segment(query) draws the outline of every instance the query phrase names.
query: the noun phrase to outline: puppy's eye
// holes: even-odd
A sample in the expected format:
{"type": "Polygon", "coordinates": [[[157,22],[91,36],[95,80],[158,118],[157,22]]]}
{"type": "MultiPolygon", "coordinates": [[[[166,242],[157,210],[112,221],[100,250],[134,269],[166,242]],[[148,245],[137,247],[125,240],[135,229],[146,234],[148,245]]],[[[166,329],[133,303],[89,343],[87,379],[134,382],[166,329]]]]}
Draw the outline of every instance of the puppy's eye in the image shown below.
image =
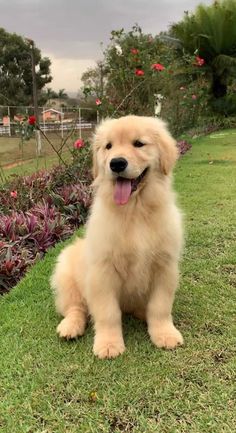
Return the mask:
{"type": "Polygon", "coordinates": [[[139,148],[145,146],[145,143],[142,142],[138,140],[137,140],[133,143],[134,147],[138,147],[139,148]]]}
{"type": "Polygon", "coordinates": [[[112,148],[112,144],[109,142],[106,146],[105,148],[108,150],[112,148]]]}

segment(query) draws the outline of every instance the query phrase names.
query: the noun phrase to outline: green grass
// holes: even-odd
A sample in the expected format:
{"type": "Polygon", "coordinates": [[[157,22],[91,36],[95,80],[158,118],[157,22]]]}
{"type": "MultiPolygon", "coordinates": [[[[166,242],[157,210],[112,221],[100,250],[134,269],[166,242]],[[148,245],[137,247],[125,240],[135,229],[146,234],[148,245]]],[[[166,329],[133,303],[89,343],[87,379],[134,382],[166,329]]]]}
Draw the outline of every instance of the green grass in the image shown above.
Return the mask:
{"type": "Polygon", "coordinates": [[[236,256],[235,226],[236,172],[236,157],[235,134],[214,138],[205,137],[193,141],[193,149],[179,163],[176,172],[175,185],[179,195],[179,201],[184,211],[187,235],[185,252],[183,257],[181,286],[176,298],[174,314],[176,324],[184,335],[186,343],[184,347],[172,352],[157,350],[150,342],[144,324],[128,316],[124,321],[124,332],[127,350],[124,355],[112,361],[100,361],[92,355],[93,332],[91,326],[79,341],[69,342],[60,341],[54,332],[59,319],[55,313],[48,280],[55,259],[62,245],[51,250],[43,261],[39,262],[10,294],[0,300],[0,322],[1,326],[0,351],[0,430],[4,433],[75,433],[79,432],[96,433],[130,432],[135,433],[233,433],[236,423],[235,398],[236,361],[235,330],[236,280],[235,274],[236,256]]]}
{"type": "MultiPolygon", "coordinates": [[[[36,155],[36,143],[34,138],[24,142],[23,145],[23,151],[20,146],[20,142],[21,142],[19,137],[0,137],[0,159],[2,166],[8,165],[30,159],[34,159],[36,155]]],[[[42,147],[43,155],[49,155],[53,153],[53,151],[49,143],[42,136],[42,147]]],[[[49,134],[49,138],[55,146],[56,148],[60,146],[61,142],[61,137],[54,134],[49,134]]]]}
{"type": "MultiPolygon", "coordinates": [[[[4,171],[4,175],[8,178],[11,174],[23,175],[30,174],[40,169],[48,169],[55,165],[58,165],[59,161],[58,157],[52,147],[43,136],[41,137],[42,143],[42,153],[40,157],[36,158],[36,143],[34,138],[24,142],[23,147],[20,147],[20,137],[0,137],[0,164],[4,171]]],[[[66,162],[70,157],[70,153],[68,149],[72,147],[75,140],[79,136],[79,131],[76,131],[68,140],[67,145],[64,149],[62,157],[66,162]]],[[[62,143],[60,134],[50,133],[47,136],[55,148],[58,150],[62,143]]],[[[91,135],[91,131],[82,130],[82,136],[85,140],[91,135]]]]}
{"type": "MultiPolygon", "coordinates": [[[[4,176],[3,183],[7,180],[11,178],[12,175],[21,175],[19,176],[29,175],[39,170],[44,169],[46,170],[51,168],[54,166],[58,166],[59,162],[58,156],[55,154],[51,155],[43,155],[37,158],[32,159],[22,163],[17,166],[10,167],[6,168],[4,168],[4,176]]],[[[64,151],[62,156],[64,161],[68,162],[70,160],[71,156],[70,152],[68,151],[64,151]]]]}

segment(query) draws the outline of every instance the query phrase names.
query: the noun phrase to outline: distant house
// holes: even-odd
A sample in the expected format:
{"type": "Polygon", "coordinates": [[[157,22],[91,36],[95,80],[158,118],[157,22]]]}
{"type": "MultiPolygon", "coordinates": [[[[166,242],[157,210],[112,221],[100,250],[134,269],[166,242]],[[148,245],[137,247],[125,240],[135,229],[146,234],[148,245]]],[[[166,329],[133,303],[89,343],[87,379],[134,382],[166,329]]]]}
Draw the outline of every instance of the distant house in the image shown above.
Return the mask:
{"type": "Polygon", "coordinates": [[[14,121],[21,122],[23,121],[25,116],[24,116],[20,114],[18,115],[14,115],[14,121]]]}
{"type": "Polygon", "coordinates": [[[10,117],[8,116],[3,116],[3,122],[2,120],[3,126],[9,126],[10,124],[10,117]]]}
{"type": "Polygon", "coordinates": [[[63,113],[60,111],[56,110],[52,108],[45,110],[42,113],[42,117],[44,122],[47,121],[61,121],[62,117],[63,117],[63,113]]]}

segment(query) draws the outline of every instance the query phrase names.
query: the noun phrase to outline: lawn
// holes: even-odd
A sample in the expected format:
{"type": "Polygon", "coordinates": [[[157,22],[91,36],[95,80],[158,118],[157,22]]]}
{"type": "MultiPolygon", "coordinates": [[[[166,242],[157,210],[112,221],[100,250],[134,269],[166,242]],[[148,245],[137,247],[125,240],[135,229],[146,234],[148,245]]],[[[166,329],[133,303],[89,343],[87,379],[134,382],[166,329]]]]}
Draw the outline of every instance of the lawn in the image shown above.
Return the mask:
{"type": "Polygon", "coordinates": [[[236,174],[235,130],[224,135],[212,134],[212,136],[193,140],[193,149],[180,160],[175,175],[175,185],[184,214],[187,235],[185,251],[182,263],[182,278],[174,309],[175,322],[185,337],[185,346],[174,351],[157,350],[150,342],[144,324],[130,317],[124,318],[124,332],[127,350],[124,355],[112,361],[100,361],[92,355],[92,340],[93,334],[91,325],[81,340],[70,342],[60,341],[54,332],[59,319],[55,313],[48,281],[55,259],[62,245],[58,245],[47,254],[44,260],[38,263],[12,292],[0,300],[1,349],[0,358],[0,430],[4,433],[111,433],[116,432],[151,433],[232,433],[235,429],[236,422],[235,399],[236,362],[235,327],[236,283],[235,269],[236,261],[235,222],[236,174]]]}
{"type": "MultiPolygon", "coordinates": [[[[0,164],[4,169],[4,173],[7,177],[12,174],[18,174],[23,175],[32,173],[39,169],[47,169],[58,164],[58,156],[46,138],[42,136],[41,138],[42,142],[42,152],[40,157],[36,158],[36,143],[34,138],[24,142],[22,148],[20,145],[20,137],[0,137],[0,164]]],[[[75,131],[68,139],[67,143],[63,149],[63,159],[67,161],[70,157],[70,153],[68,149],[73,147],[73,142],[79,137],[79,131],[75,131]]],[[[60,133],[48,133],[47,137],[57,150],[61,147],[62,141],[60,133]]],[[[84,140],[90,137],[92,132],[91,130],[82,130],[82,136],[84,140]]],[[[65,133],[65,139],[67,136],[65,133]]],[[[68,135],[70,135],[69,131],[68,135]]]]}

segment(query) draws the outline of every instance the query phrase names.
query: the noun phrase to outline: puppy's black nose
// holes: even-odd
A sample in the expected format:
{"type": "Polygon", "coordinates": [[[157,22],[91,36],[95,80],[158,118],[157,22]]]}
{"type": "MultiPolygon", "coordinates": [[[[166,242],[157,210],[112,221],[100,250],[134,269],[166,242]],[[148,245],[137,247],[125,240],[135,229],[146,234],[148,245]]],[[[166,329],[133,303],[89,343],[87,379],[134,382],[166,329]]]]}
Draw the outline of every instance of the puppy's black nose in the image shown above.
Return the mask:
{"type": "Polygon", "coordinates": [[[113,172],[118,173],[124,171],[128,164],[128,161],[125,159],[121,157],[117,158],[113,158],[110,162],[110,167],[113,172]]]}

